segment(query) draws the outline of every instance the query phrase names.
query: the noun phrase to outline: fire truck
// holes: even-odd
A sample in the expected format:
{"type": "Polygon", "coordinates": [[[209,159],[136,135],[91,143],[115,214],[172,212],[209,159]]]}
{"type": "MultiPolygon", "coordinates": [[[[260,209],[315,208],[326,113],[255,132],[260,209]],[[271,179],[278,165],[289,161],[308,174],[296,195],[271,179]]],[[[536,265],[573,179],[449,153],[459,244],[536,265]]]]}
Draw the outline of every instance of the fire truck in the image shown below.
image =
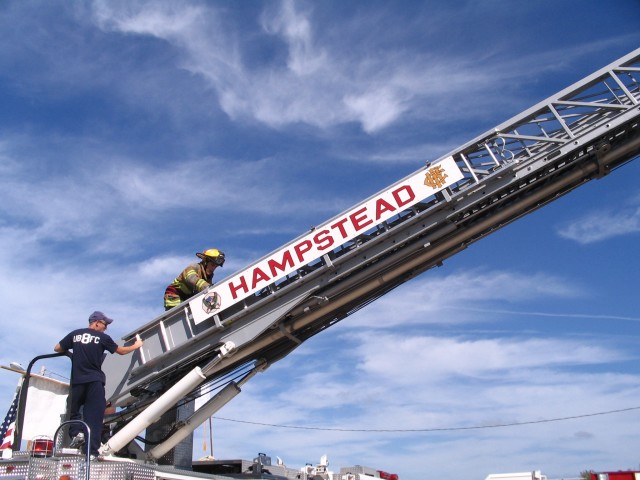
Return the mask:
{"type": "MultiPolygon", "coordinates": [[[[194,430],[236,396],[247,381],[296,349],[301,344],[414,277],[434,267],[493,232],[563,196],[589,181],[605,177],[640,155],[640,49],[637,49],[439,158],[430,160],[415,172],[293,240],[158,317],[128,333],[123,339],[127,345],[140,336],[145,344],[131,356],[110,355],[104,362],[107,396],[115,411],[104,418],[112,433],[103,443],[96,461],[70,448],[64,410],[47,412],[57,422],[54,432],[42,432],[47,438],[30,438],[31,449],[20,451],[24,431],[33,432],[33,419],[27,415],[34,362],[55,354],[36,357],[26,369],[20,391],[13,449],[0,462],[0,476],[17,480],[29,478],[74,480],[78,478],[159,479],[193,478],[195,474],[176,462],[175,452],[194,430]],[[189,406],[202,388],[211,388],[212,396],[197,411],[189,406]],[[143,448],[138,443],[144,436],[154,438],[143,448]]],[[[324,478],[317,470],[312,476],[299,471],[297,479],[324,478]]],[[[344,472],[354,477],[367,472],[344,472]]]]}
{"type": "Polygon", "coordinates": [[[613,472],[590,473],[589,480],[640,480],[640,471],[617,471],[613,472]]]}

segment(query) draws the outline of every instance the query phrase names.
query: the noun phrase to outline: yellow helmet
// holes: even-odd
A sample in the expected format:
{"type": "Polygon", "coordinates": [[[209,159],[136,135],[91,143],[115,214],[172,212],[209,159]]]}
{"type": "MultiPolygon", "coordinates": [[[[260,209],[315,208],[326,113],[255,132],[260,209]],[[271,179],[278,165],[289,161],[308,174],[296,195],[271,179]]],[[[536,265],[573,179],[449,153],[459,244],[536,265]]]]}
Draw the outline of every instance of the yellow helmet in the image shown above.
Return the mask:
{"type": "Polygon", "coordinates": [[[196,256],[201,259],[207,261],[212,261],[216,265],[222,267],[225,261],[225,257],[224,253],[216,249],[208,249],[201,253],[196,253],[196,256]]]}

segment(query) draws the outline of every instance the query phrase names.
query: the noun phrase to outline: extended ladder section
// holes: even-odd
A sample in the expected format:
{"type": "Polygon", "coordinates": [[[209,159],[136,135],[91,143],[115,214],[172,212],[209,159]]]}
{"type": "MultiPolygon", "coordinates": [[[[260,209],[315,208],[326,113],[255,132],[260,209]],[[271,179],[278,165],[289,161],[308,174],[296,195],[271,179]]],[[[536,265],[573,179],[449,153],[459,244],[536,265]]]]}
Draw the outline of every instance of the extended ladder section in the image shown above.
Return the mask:
{"type": "Polygon", "coordinates": [[[145,343],[133,356],[108,356],[104,366],[108,378],[107,396],[122,409],[121,419],[132,418],[195,369],[202,374],[184,389],[183,396],[202,384],[250,374],[282,358],[306,340],[413,277],[433,267],[488,234],[554,200],[590,180],[602,177],[640,154],[640,48],[480,136],[303,235],[124,337],[128,341],[140,334],[145,343]]]}

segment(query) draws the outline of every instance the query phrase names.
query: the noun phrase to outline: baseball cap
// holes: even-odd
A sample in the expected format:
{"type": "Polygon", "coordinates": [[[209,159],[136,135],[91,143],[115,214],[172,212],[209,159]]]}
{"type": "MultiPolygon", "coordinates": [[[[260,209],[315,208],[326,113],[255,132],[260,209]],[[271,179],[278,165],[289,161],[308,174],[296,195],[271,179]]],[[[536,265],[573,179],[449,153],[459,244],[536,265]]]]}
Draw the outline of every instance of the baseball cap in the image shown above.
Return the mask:
{"type": "Polygon", "coordinates": [[[89,317],[89,323],[92,323],[96,321],[102,321],[106,323],[106,324],[110,324],[114,321],[110,318],[109,318],[101,312],[99,311],[94,311],[89,317]]]}

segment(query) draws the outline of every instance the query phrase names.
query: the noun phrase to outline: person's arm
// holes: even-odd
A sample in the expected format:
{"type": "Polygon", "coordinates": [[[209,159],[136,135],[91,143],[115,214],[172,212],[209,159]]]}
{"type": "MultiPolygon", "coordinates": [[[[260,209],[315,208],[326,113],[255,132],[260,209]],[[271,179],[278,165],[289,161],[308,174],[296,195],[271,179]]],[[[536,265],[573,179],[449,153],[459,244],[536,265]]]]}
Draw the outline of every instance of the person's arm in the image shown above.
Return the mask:
{"type": "Polygon", "coordinates": [[[184,282],[193,293],[198,293],[202,291],[206,288],[210,286],[210,283],[205,280],[201,275],[203,272],[198,273],[195,266],[190,266],[185,270],[184,277],[184,282]]]}
{"type": "Polygon", "coordinates": [[[73,332],[72,332],[68,334],[55,345],[54,350],[55,352],[59,353],[63,353],[67,352],[72,349],[73,344],[71,340],[71,336],[73,332]]]}
{"type": "Polygon", "coordinates": [[[139,338],[138,338],[135,343],[129,346],[118,346],[115,352],[119,354],[120,355],[125,355],[134,351],[138,349],[143,345],[143,341],[139,338]]]}

